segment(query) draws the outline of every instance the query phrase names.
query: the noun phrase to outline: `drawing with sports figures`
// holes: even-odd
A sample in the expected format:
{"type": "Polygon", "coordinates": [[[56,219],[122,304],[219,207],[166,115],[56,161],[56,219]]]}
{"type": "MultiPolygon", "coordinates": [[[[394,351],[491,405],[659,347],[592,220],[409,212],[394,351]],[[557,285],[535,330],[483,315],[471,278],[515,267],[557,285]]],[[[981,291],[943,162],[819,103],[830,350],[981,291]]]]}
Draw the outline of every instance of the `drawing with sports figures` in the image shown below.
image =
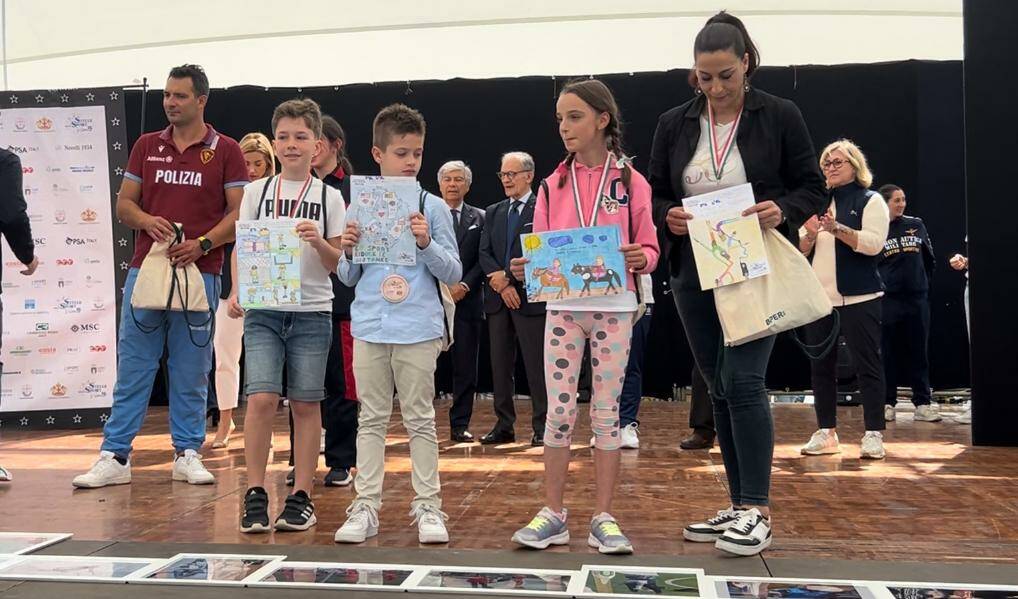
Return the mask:
{"type": "Polygon", "coordinates": [[[419,210],[420,188],[415,178],[407,177],[351,176],[351,200],[347,220],[359,223],[360,237],[353,251],[353,264],[368,264],[373,263],[412,266],[416,264],[416,242],[410,229],[410,216],[419,210]]]}
{"type": "Polygon", "coordinates": [[[236,239],[237,271],[234,275],[238,286],[238,299],[244,309],[253,309],[301,305],[301,263],[302,243],[296,231],[297,219],[267,219],[263,220],[242,220],[236,222],[236,239]]]}
{"type": "Polygon", "coordinates": [[[567,229],[521,235],[523,256],[530,261],[526,266],[526,286],[528,302],[541,302],[552,300],[580,300],[585,298],[618,294],[626,292],[625,279],[627,275],[624,256],[620,251],[620,232],[617,225],[567,229]]]}
{"type": "Polygon", "coordinates": [[[694,216],[688,223],[689,236],[702,290],[712,289],[769,274],[769,264],[758,218],[754,215],[742,216],[742,212],[755,204],[751,185],[745,184],[683,199],[683,208],[694,216]]]}

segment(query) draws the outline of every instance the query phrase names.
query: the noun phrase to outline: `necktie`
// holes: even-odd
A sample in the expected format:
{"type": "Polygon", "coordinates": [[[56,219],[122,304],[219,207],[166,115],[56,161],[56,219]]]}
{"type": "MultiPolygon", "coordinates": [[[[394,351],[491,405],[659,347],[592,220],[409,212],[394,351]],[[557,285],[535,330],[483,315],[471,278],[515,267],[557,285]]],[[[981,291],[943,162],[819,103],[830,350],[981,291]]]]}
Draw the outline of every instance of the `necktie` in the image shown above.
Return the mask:
{"type": "Polygon", "coordinates": [[[459,230],[460,224],[460,210],[458,209],[454,209],[451,211],[454,219],[455,228],[459,230]]]}
{"type": "Polygon", "coordinates": [[[505,256],[505,265],[508,266],[511,258],[511,254],[515,236],[521,220],[521,215],[519,211],[519,206],[520,202],[515,200],[510,203],[507,221],[507,232],[505,256]]]}

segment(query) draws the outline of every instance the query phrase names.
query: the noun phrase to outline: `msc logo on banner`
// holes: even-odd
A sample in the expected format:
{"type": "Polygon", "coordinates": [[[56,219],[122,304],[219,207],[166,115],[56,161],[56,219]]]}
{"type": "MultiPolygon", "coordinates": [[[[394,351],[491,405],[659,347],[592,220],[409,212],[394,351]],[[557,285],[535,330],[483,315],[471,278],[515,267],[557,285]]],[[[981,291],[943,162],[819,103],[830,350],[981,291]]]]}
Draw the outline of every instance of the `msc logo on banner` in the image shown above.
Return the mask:
{"type": "Polygon", "coordinates": [[[100,325],[97,323],[86,323],[80,325],[76,324],[71,326],[71,331],[75,333],[94,333],[100,331],[100,325]]]}

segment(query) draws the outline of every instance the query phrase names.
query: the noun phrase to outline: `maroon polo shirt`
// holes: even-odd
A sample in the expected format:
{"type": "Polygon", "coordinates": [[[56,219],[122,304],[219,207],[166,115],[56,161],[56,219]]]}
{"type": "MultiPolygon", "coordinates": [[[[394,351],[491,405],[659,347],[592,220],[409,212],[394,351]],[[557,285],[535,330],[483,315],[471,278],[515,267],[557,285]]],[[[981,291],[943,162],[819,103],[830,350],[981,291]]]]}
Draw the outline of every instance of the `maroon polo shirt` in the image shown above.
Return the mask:
{"type": "MultiPolygon", "coordinates": [[[[185,239],[195,239],[209,232],[226,214],[225,189],[247,185],[248,179],[243,154],[239,145],[234,139],[217,132],[206,123],[207,133],[203,139],[180,152],[172,142],[172,125],[160,132],[143,134],[133,146],[124,177],[140,183],[142,187],[140,205],[145,212],[183,225],[185,239]]],[[[223,259],[223,246],[219,246],[195,262],[202,273],[221,274],[223,259]]],[[[145,232],[140,230],[136,236],[134,255],[130,267],[140,267],[154,240],[145,232]]]]}

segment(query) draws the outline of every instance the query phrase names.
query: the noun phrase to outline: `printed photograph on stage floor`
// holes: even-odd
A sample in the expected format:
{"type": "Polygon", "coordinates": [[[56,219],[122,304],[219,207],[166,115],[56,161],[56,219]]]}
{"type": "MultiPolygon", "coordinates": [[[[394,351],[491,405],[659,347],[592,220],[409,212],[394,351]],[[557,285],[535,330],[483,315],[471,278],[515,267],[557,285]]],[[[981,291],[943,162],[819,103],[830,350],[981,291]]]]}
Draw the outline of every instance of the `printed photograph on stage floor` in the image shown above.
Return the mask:
{"type": "Polygon", "coordinates": [[[422,573],[414,576],[407,586],[414,591],[453,592],[545,596],[568,596],[569,585],[576,572],[559,570],[512,569],[475,567],[432,567],[424,568],[422,573]]]}
{"type": "Polygon", "coordinates": [[[238,286],[238,300],[244,308],[251,309],[301,305],[301,265],[302,243],[296,231],[297,220],[293,219],[237,220],[235,250],[237,254],[237,271],[235,275],[238,286]]]}
{"type": "Polygon", "coordinates": [[[28,554],[67,539],[71,538],[72,534],[68,533],[37,533],[15,532],[0,532],[0,555],[5,554],[28,554]]]}
{"type": "Polygon", "coordinates": [[[876,593],[867,583],[855,581],[813,579],[778,579],[751,577],[713,577],[718,598],[724,599],[876,599],[876,593]]]}
{"type": "Polygon", "coordinates": [[[888,594],[884,599],[1018,599],[1018,586],[946,583],[931,582],[923,583],[882,583],[878,583],[888,594]]]}
{"type": "Polygon", "coordinates": [[[351,200],[347,214],[347,222],[358,222],[360,238],[353,250],[353,264],[373,263],[412,266],[416,264],[416,242],[410,229],[410,216],[418,211],[420,206],[420,186],[414,177],[351,176],[351,200]]]}
{"type": "Polygon", "coordinates": [[[678,597],[695,597],[714,598],[702,569],[638,567],[616,567],[608,565],[583,565],[570,591],[575,597],[629,597],[637,595],[652,595],[678,597]]]}
{"type": "Polygon", "coordinates": [[[301,588],[347,588],[387,590],[405,587],[412,574],[423,567],[419,566],[383,564],[335,563],[309,562],[280,562],[256,581],[250,581],[247,586],[301,588]]]}
{"type": "Polygon", "coordinates": [[[557,230],[548,232],[524,234],[520,236],[524,257],[530,261],[525,265],[526,288],[528,301],[541,302],[552,300],[579,300],[589,297],[600,297],[625,293],[627,274],[624,257],[620,250],[620,232],[617,225],[557,230]]]}
{"type": "Polygon", "coordinates": [[[25,580],[45,580],[60,581],[65,580],[99,582],[123,582],[143,569],[164,562],[158,559],[85,556],[56,556],[26,555],[0,565],[0,579],[25,580]]]}
{"type": "Polygon", "coordinates": [[[688,230],[702,290],[712,289],[768,274],[770,270],[760,224],[756,215],[742,216],[743,211],[756,204],[751,185],[746,184],[683,199],[683,208],[694,216],[688,223],[688,230]]]}
{"type": "Polygon", "coordinates": [[[261,580],[264,575],[284,559],[284,555],[205,554],[189,553],[181,553],[158,565],[138,574],[134,582],[157,583],[171,583],[240,585],[249,580],[261,580]]]}

